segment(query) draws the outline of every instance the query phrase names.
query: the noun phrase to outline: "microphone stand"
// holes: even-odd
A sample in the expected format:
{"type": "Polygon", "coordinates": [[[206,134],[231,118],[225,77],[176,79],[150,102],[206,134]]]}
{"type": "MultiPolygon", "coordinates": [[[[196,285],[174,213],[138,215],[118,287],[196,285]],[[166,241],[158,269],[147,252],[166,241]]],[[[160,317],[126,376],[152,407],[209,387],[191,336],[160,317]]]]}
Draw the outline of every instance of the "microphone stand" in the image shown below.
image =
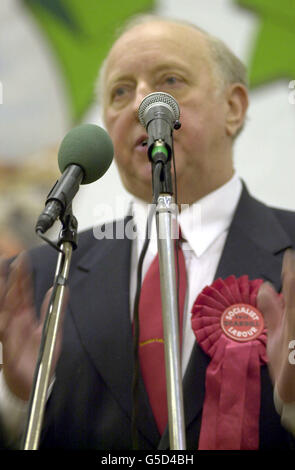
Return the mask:
{"type": "Polygon", "coordinates": [[[173,218],[175,217],[175,206],[172,194],[173,194],[171,175],[171,161],[166,159],[166,155],[157,153],[161,156],[158,161],[153,160],[152,168],[153,174],[153,187],[158,193],[156,212],[156,219],[160,277],[164,339],[167,394],[169,437],[171,450],[185,450],[186,446],[184,417],[181,366],[179,344],[179,320],[175,268],[175,260],[174,239],[172,231],[173,218]],[[157,182],[159,172],[155,170],[157,165],[162,165],[162,171],[157,182]]]}
{"type": "MultiPolygon", "coordinates": [[[[63,304],[64,296],[69,274],[72,250],[77,248],[77,223],[76,219],[73,215],[71,205],[61,220],[63,226],[60,233],[58,244],[59,248],[55,246],[59,252],[53,286],[53,291],[47,311],[42,333],[42,337],[37,364],[35,369],[34,380],[29,403],[29,408],[25,432],[23,439],[23,450],[36,450],[38,449],[45,407],[46,404],[53,357],[63,304]]],[[[49,241],[41,235],[40,235],[44,240],[49,241]]]]}

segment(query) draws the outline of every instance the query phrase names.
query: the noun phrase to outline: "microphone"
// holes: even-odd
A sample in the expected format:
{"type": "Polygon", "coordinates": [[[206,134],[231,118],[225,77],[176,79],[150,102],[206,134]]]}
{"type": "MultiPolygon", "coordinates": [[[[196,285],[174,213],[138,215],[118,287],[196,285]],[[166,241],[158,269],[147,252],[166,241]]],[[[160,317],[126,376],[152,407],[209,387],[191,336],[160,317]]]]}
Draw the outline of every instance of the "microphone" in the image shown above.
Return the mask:
{"type": "Polygon", "coordinates": [[[75,196],[79,189],[80,184],[88,184],[97,180],[103,176],[108,169],[112,161],[114,152],[112,141],[107,132],[98,126],[91,124],[84,124],[70,130],[61,143],[58,154],[58,163],[62,176],[55,184],[48,195],[45,204],[45,208],[39,217],[35,229],[36,232],[45,233],[53,224],[57,218],[63,215],[75,196]]]}
{"type": "Polygon", "coordinates": [[[173,129],[179,129],[181,125],[179,121],[180,113],[178,104],[174,97],[167,93],[161,92],[155,92],[146,96],[141,103],[138,110],[138,115],[140,123],[146,128],[148,135],[148,155],[151,161],[155,163],[158,160],[165,162],[169,161],[171,157],[172,147],[172,135],[173,129]]]}

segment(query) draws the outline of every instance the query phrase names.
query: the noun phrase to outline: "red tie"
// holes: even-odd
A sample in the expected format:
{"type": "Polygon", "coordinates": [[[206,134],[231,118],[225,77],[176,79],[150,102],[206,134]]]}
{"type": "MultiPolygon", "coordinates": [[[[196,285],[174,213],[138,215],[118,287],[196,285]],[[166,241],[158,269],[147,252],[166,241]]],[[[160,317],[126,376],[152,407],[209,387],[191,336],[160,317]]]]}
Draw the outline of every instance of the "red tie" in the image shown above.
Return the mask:
{"type": "MultiPolygon", "coordinates": [[[[166,388],[165,364],[161,300],[160,280],[158,254],[154,259],[150,267],[147,272],[143,282],[140,296],[139,311],[140,337],[139,335],[139,355],[141,370],[145,386],[148,393],[150,403],[160,434],[164,431],[168,421],[168,414],[166,388]]],[[[185,262],[182,250],[180,247],[178,251],[179,267],[179,301],[180,323],[179,333],[182,340],[182,320],[184,307],[186,288],[186,279],[185,262]]]]}

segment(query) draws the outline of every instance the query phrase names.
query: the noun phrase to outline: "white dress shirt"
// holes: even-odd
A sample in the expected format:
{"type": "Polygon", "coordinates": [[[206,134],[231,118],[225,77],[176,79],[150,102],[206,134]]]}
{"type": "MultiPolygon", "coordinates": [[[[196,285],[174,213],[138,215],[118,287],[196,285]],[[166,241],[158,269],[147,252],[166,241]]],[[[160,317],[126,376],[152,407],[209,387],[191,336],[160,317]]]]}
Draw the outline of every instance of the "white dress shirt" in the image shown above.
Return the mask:
{"type": "MultiPolygon", "coordinates": [[[[195,337],[191,327],[191,310],[198,295],[206,285],[210,285],[213,281],[223,249],[230,225],[242,191],[242,184],[236,173],[227,183],[189,207],[184,208],[178,216],[178,222],[181,228],[183,238],[186,240],[182,245],[186,266],[188,284],[187,288],[186,305],[183,320],[182,374],[184,375],[192,350],[195,341],[195,337]]],[[[7,442],[12,443],[18,440],[23,428],[27,408],[27,404],[13,396],[6,386],[2,371],[0,377],[0,418],[6,432],[7,442]]],[[[136,278],[138,259],[144,242],[148,209],[148,205],[139,199],[133,198],[132,209],[134,220],[137,230],[137,234],[132,245],[130,289],[130,303],[131,321],[133,314],[133,306],[136,289],[136,278]]],[[[289,413],[278,397],[275,393],[275,402],[278,412],[285,418],[281,421],[289,430],[295,434],[295,406],[286,405],[289,409],[289,413]],[[293,419],[287,419],[291,414],[293,419]]],[[[149,246],[143,263],[142,280],[153,259],[157,253],[157,237],[155,220],[153,220],[149,246]]]]}
{"type": "MultiPolygon", "coordinates": [[[[193,305],[198,295],[206,285],[210,285],[213,281],[232,219],[242,191],[242,184],[238,176],[234,175],[231,180],[224,185],[192,205],[181,210],[178,216],[178,222],[181,228],[182,236],[186,241],[182,245],[186,266],[188,285],[188,290],[186,300],[186,306],[183,318],[183,336],[182,371],[184,375],[192,350],[195,341],[195,337],[191,327],[191,321],[190,316],[193,305]]],[[[145,237],[146,221],[148,210],[147,204],[138,199],[133,199],[132,210],[138,236],[133,246],[131,265],[131,282],[130,286],[131,314],[136,288],[136,271],[138,260],[145,237]]],[[[157,252],[157,241],[156,224],[154,218],[151,230],[150,244],[144,260],[142,278],[143,278],[157,252]]]]}

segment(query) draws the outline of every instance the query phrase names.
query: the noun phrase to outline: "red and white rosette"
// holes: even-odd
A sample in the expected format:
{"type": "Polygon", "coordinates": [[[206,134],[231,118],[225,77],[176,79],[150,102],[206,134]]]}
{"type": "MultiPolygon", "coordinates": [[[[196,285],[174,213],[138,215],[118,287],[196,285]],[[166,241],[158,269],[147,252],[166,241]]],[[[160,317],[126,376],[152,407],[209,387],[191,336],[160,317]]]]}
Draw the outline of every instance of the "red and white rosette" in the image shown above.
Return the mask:
{"type": "Polygon", "coordinates": [[[210,286],[205,287],[194,303],[192,311],[192,327],[200,347],[210,356],[211,360],[206,372],[206,387],[199,444],[199,450],[220,450],[224,449],[241,450],[257,450],[259,446],[260,381],[260,366],[267,362],[266,349],[267,338],[262,315],[256,307],[256,299],[259,288],[264,281],[260,279],[250,281],[246,275],[239,278],[231,276],[224,280],[218,279],[210,286]]]}

